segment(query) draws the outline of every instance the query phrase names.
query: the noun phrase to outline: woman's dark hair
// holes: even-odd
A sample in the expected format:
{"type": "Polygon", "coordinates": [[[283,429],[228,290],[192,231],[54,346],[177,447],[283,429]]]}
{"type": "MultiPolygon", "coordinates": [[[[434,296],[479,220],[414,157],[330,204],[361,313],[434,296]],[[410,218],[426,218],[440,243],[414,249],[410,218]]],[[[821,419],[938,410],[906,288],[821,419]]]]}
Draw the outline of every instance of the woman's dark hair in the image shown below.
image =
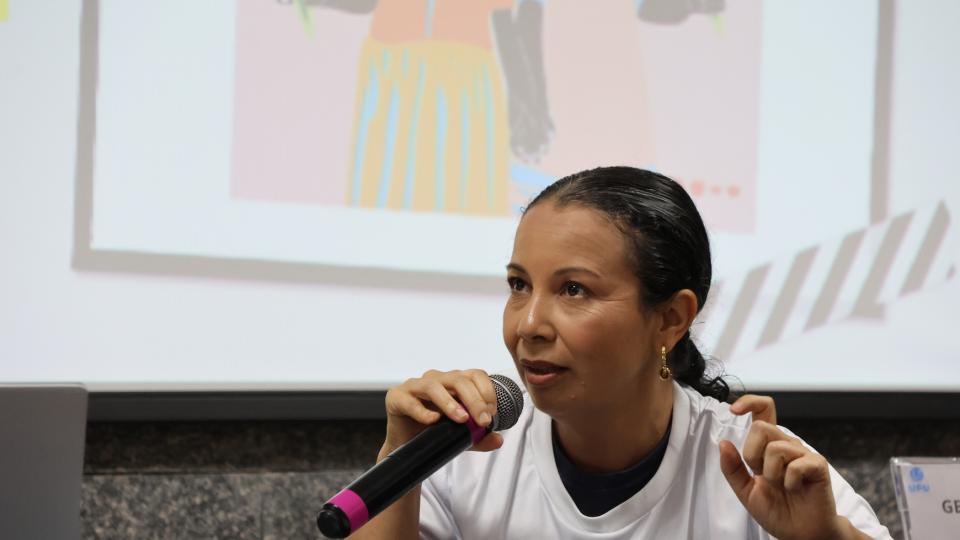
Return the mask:
{"type": "MultiPolygon", "coordinates": [[[[688,288],[696,295],[699,310],[706,304],[712,276],[711,257],[708,236],[700,215],[690,197],[680,185],[666,176],[651,171],[622,167],[603,167],[580,172],[561,179],[546,188],[528,205],[527,209],[549,200],[560,207],[576,204],[599,211],[607,216],[622,232],[630,245],[629,255],[640,280],[643,308],[652,308],[668,300],[678,291],[688,288]]],[[[726,401],[730,396],[729,385],[720,377],[706,374],[706,361],[692,340],[688,331],[668,355],[668,362],[676,379],[692,387],[703,395],[726,401]]]]}

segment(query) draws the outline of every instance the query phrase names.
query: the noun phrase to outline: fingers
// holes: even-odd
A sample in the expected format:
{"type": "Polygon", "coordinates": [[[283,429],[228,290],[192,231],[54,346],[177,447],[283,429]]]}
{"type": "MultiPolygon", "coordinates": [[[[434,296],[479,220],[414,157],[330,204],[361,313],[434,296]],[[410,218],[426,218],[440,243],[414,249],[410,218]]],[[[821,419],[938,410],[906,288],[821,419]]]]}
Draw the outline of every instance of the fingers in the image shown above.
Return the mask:
{"type": "Polygon", "coordinates": [[[435,406],[448,417],[457,422],[462,423],[467,421],[469,416],[466,410],[453,396],[450,391],[441,381],[439,376],[426,376],[420,379],[415,379],[409,382],[410,388],[410,392],[414,397],[431,402],[435,406]]]}
{"type": "Polygon", "coordinates": [[[774,486],[779,486],[784,483],[785,473],[790,464],[803,457],[810,452],[797,441],[793,441],[777,440],[769,443],[765,449],[762,474],[766,481],[774,486]]]}
{"type": "Polygon", "coordinates": [[[482,426],[488,426],[493,416],[489,413],[489,407],[482,395],[476,384],[471,378],[465,377],[457,377],[450,384],[457,394],[458,400],[465,407],[468,412],[470,417],[478,424],[482,426]]]}
{"type": "MultiPolygon", "coordinates": [[[[489,425],[496,410],[496,394],[488,375],[481,370],[443,372],[429,371],[418,379],[411,379],[401,385],[400,390],[418,400],[428,402],[451,419],[459,423],[465,422],[471,417],[481,426],[489,425]]],[[[409,403],[407,399],[402,403],[409,403]]]]}
{"type": "Polygon", "coordinates": [[[793,439],[781,431],[776,426],[763,421],[754,421],[751,426],[743,446],[743,459],[753,472],[760,475],[764,469],[764,460],[766,448],[771,441],[789,441],[793,439]]]}
{"type": "MultiPolygon", "coordinates": [[[[472,416],[476,423],[484,427],[490,424],[496,409],[496,396],[493,385],[486,373],[480,370],[442,372],[431,370],[419,378],[412,378],[386,392],[385,407],[387,414],[387,432],[381,452],[381,458],[418,434],[428,425],[435,423],[445,416],[458,423],[467,422],[472,416]]],[[[487,451],[499,448],[503,440],[501,436],[492,437],[488,435],[474,447],[478,450],[487,451]]]]}
{"type": "Polygon", "coordinates": [[[776,424],[777,420],[775,402],[771,397],[748,394],[736,400],[730,407],[731,412],[737,415],[741,415],[752,412],[754,421],[760,420],[772,424],[776,424]]]}
{"type": "Polygon", "coordinates": [[[721,470],[734,493],[744,506],[749,510],[751,497],[754,491],[767,492],[771,490],[798,493],[806,487],[818,482],[823,483],[823,492],[829,494],[830,490],[829,467],[825,458],[802,445],[798,440],[776,440],[769,443],[765,450],[762,474],[752,475],[732,442],[724,440],[719,443],[721,470]]]}
{"type": "Polygon", "coordinates": [[[728,483],[742,504],[747,505],[747,501],[754,481],[752,476],[745,465],[739,453],[736,448],[730,441],[723,440],[719,442],[720,460],[721,469],[728,483]]]}
{"type": "Polygon", "coordinates": [[[482,399],[486,405],[488,413],[492,416],[496,414],[497,410],[497,400],[494,385],[489,375],[484,370],[475,369],[465,372],[474,383],[479,392],[482,399]]]}
{"type": "Polygon", "coordinates": [[[425,425],[434,423],[441,418],[440,413],[429,409],[418,399],[408,393],[400,391],[396,389],[392,389],[387,393],[386,404],[386,411],[389,416],[403,416],[408,417],[421,424],[425,425]]]}
{"type": "Polygon", "coordinates": [[[743,459],[755,474],[762,475],[764,480],[772,486],[790,490],[798,490],[806,483],[829,481],[829,468],[825,458],[805,446],[797,439],[787,435],[773,425],[760,421],[752,424],[743,448],[743,459]]]}
{"type": "Polygon", "coordinates": [[[471,450],[485,452],[495,450],[501,447],[504,441],[503,437],[500,433],[492,432],[487,434],[487,435],[471,448],[471,450]]]}
{"type": "Polygon", "coordinates": [[[829,486],[829,468],[826,459],[821,455],[811,452],[807,452],[806,454],[790,462],[786,467],[783,484],[784,488],[788,491],[799,491],[807,484],[822,482],[826,482],[829,486]]]}

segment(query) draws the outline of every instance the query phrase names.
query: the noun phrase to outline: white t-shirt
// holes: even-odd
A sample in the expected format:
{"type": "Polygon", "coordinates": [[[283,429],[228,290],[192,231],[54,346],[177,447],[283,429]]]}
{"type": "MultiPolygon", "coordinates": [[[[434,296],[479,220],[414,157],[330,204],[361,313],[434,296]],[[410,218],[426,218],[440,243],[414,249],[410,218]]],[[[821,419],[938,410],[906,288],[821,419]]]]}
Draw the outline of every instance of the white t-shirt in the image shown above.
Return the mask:
{"type": "MultiPolygon", "coordinates": [[[[733,493],[720,469],[718,442],[726,438],[742,450],[752,418],[731,414],[729,405],[704,397],[687,386],[675,384],[672,424],[668,445],[660,467],[646,486],[630,498],[599,517],[583,516],[563,485],[554,460],[550,417],[535,409],[525,393],[525,406],[516,426],[504,432],[504,445],[493,453],[464,452],[422,483],[420,537],[429,539],[568,538],[624,539],[629,538],[668,539],[690,538],[699,540],[772,538],[752,518],[733,493]]],[[[886,528],[880,524],[868,503],[831,467],[831,481],[838,513],[849,518],[853,525],[873,538],[891,538],[886,528]]]]}

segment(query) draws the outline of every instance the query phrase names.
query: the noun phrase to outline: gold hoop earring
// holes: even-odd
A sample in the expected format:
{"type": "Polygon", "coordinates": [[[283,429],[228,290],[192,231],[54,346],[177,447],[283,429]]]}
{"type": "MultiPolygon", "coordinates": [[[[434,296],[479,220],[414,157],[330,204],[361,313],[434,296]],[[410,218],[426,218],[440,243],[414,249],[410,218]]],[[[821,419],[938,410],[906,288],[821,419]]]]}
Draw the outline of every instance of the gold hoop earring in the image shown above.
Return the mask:
{"type": "Polygon", "coordinates": [[[672,371],[668,364],[667,359],[667,351],[665,346],[661,346],[661,364],[659,370],[659,378],[664,381],[669,380],[672,376],[672,371]]]}

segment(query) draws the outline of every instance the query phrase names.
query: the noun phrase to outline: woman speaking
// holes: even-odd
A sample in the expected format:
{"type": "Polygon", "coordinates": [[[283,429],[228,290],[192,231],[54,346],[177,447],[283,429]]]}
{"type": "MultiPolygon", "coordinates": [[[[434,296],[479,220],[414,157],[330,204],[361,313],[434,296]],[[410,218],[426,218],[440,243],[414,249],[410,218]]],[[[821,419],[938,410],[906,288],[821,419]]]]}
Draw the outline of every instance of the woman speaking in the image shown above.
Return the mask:
{"type": "MultiPolygon", "coordinates": [[[[750,397],[728,406],[729,388],[721,378],[707,375],[705,361],[690,337],[689,328],[709,296],[711,259],[707,234],[699,213],[682,187],[663,175],[627,167],[609,167],[576,173],[549,186],[529,204],[518,226],[507,276],[510,292],[503,314],[503,337],[532,407],[525,407],[516,426],[505,433],[490,433],[469,452],[460,455],[360,529],[355,538],[568,538],[733,539],[756,538],[807,539],[889,538],[869,506],[820,455],[774,421],[771,402],[750,397]]],[[[430,372],[391,389],[386,397],[387,429],[379,460],[444,415],[461,424],[471,417],[482,426],[489,424],[497,402],[490,378],[480,370],[430,372]]]]}

